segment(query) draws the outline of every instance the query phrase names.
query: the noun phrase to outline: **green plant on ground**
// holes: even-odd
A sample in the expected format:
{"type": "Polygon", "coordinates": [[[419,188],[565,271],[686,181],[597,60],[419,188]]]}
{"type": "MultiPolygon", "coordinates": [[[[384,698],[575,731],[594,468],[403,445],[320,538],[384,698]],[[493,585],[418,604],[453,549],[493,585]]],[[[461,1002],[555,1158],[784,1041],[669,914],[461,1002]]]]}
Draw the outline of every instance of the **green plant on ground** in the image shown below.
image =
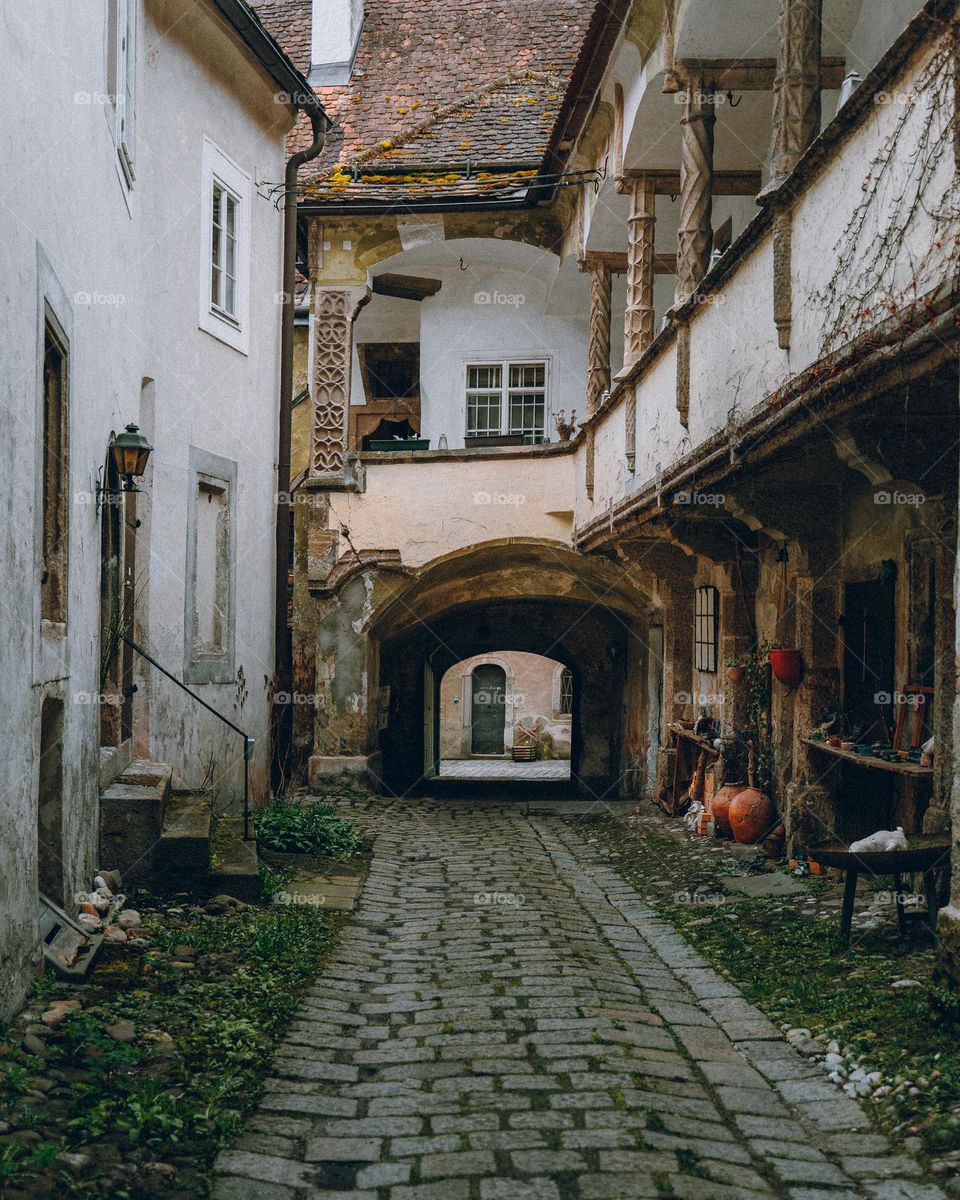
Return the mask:
{"type": "Polygon", "coordinates": [[[257,838],[261,847],[279,852],[303,853],[345,861],[355,856],[362,847],[362,841],[355,826],[339,816],[332,805],[321,803],[301,804],[279,802],[273,804],[256,817],[257,838]]]}
{"type": "MultiPolygon", "coordinates": [[[[834,1039],[869,1071],[880,1071],[891,1083],[890,1095],[865,1104],[879,1126],[895,1136],[918,1137],[929,1154],[960,1149],[960,1039],[956,1034],[960,1001],[931,982],[934,954],[929,942],[864,933],[848,946],[840,939],[835,908],[824,920],[800,911],[782,898],[727,897],[715,907],[676,902],[674,897],[691,894],[699,884],[721,891],[727,862],[720,854],[699,854],[695,840],[661,826],[656,817],[631,827],[611,818],[590,824],[590,834],[604,850],[617,855],[616,867],[662,915],[681,931],[710,964],[733,981],[747,998],[775,1021],[807,1028],[824,1043],[834,1039]],[[907,977],[922,986],[892,988],[894,981],[907,977]],[[653,877],[664,881],[662,896],[650,888],[653,877]]],[[[805,895],[822,897],[829,885],[825,879],[804,880],[805,895]]]]}
{"type": "Polygon", "coordinates": [[[275,1042],[285,1032],[307,986],[316,978],[335,941],[343,916],[323,909],[294,906],[246,909],[232,917],[215,919],[174,904],[168,912],[150,918],[151,946],[135,977],[97,967],[82,1009],[72,1013],[46,1042],[47,1058],[4,1063],[0,1047],[0,1120],[12,1122],[18,1131],[36,1127],[44,1142],[0,1142],[0,1195],[42,1178],[41,1194],[89,1200],[107,1194],[119,1200],[131,1194],[116,1180],[106,1194],[87,1176],[74,1178],[60,1168],[58,1155],[65,1150],[85,1152],[98,1166],[139,1147],[149,1160],[173,1163],[177,1173],[168,1186],[178,1194],[207,1195],[210,1167],[217,1152],[238,1136],[245,1116],[257,1103],[275,1042]],[[55,1113],[48,1104],[32,1109],[33,1079],[52,1070],[70,1076],[55,1113]],[[137,1033],[134,1043],[122,1043],[104,1031],[120,1019],[131,1020],[137,1033]],[[182,955],[185,946],[197,952],[191,972],[173,969],[170,954],[182,955]]]}
{"type": "Polygon", "coordinates": [[[260,860],[258,867],[262,900],[269,903],[286,890],[295,873],[294,869],[289,867],[274,868],[260,860]]]}

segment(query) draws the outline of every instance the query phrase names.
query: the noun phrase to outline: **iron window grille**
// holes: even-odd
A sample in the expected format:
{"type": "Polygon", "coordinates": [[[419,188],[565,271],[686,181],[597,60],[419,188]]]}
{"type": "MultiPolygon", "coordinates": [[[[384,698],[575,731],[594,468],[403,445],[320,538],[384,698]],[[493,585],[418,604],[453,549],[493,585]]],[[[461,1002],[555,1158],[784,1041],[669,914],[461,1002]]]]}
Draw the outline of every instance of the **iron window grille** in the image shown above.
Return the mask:
{"type": "Polygon", "coordinates": [[[703,586],[696,589],[695,600],[695,650],[696,670],[708,673],[715,673],[717,669],[718,619],[719,608],[718,591],[714,586],[703,586]]]}

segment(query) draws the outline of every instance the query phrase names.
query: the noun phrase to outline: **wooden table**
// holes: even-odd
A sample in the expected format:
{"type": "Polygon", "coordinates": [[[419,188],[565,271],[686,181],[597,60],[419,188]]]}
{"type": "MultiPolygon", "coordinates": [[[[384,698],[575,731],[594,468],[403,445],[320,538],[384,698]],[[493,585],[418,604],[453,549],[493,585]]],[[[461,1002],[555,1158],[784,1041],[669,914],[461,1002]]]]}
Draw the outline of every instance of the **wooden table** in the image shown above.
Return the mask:
{"type": "Polygon", "coordinates": [[[901,933],[906,933],[908,917],[904,910],[902,877],[904,873],[922,872],[930,932],[935,936],[938,900],[933,872],[936,867],[950,864],[951,839],[932,836],[919,836],[911,839],[908,849],[888,852],[866,852],[854,853],[843,843],[826,843],[808,850],[808,857],[823,866],[833,867],[846,871],[841,918],[841,935],[844,941],[849,941],[858,876],[861,872],[870,875],[893,875],[898,924],[901,933]]]}
{"type": "Polygon", "coordinates": [[[855,752],[831,746],[826,742],[810,738],[803,738],[803,744],[861,767],[885,771],[908,777],[933,778],[933,768],[916,763],[900,761],[890,762],[872,755],[861,755],[855,752]]]}

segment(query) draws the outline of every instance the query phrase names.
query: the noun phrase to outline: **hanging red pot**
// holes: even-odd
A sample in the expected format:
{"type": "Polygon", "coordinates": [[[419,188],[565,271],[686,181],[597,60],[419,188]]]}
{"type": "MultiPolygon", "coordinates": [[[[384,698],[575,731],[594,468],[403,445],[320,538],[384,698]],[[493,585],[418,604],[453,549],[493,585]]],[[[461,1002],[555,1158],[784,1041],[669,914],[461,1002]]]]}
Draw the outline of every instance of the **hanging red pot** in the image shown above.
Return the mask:
{"type": "Polygon", "coordinates": [[[770,653],[770,662],[773,675],[781,684],[790,689],[796,688],[801,680],[803,667],[801,654],[800,650],[772,649],[770,653]]]}

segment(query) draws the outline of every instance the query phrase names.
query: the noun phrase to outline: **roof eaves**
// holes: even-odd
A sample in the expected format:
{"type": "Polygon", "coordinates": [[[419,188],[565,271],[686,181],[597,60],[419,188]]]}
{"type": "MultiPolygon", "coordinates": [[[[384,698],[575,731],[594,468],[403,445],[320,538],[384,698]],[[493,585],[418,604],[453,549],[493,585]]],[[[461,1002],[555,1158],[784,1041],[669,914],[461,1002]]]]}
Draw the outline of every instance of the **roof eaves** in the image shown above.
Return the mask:
{"type": "Polygon", "coordinates": [[[546,176],[561,176],[573,145],[585,125],[595,93],[600,85],[610,57],[631,6],[631,0],[601,0],[596,5],[574,68],[543,159],[541,173],[546,176]],[[570,143],[566,150],[560,149],[564,142],[570,143]]]}
{"type": "Polygon", "coordinates": [[[332,123],[307,78],[294,64],[266,29],[256,14],[244,0],[210,0],[226,21],[232,26],[256,59],[286,95],[288,103],[293,107],[319,116],[328,129],[332,123]]]}

